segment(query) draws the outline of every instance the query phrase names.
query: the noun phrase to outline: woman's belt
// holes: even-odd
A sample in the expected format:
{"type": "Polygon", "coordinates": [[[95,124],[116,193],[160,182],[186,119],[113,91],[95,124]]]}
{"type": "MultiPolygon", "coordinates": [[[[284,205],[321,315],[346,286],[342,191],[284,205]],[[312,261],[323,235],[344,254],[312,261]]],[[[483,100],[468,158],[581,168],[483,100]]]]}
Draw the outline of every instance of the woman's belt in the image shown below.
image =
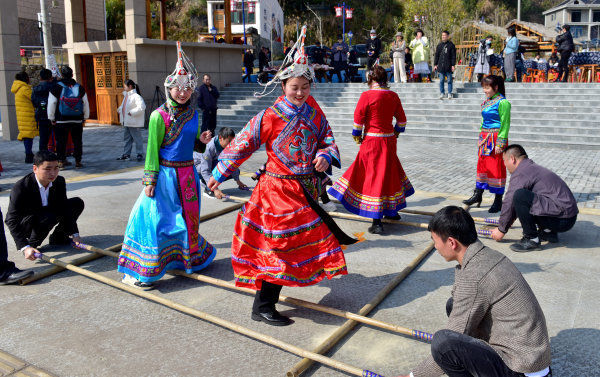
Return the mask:
{"type": "Polygon", "coordinates": [[[366,131],[365,136],[382,137],[395,137],[395,134],[393,133],[381,133],[367,132],[366,131]]]}
{"type": "Polygon", "coordinates": [[[299,180],[313,178],[315,174],[311,173],[307,174],[289,175],[284,175],[267,171],[264,173],[269,176],[281,179],[299,180]]]}
{"type": "Polygon", "coordinates": [[[500,129],[498,128],[483,128],[482,127],[481,132],[492,133],[498,133],[500,129]]]}
{"type": "Polygon", "coordinates": [[[160,158],[159,159],[159,164],[166,167],[176,167],[174,168],[181,167],[187,167],[195,165],[193,160],[181,161],[172,161],[160,158]]]}

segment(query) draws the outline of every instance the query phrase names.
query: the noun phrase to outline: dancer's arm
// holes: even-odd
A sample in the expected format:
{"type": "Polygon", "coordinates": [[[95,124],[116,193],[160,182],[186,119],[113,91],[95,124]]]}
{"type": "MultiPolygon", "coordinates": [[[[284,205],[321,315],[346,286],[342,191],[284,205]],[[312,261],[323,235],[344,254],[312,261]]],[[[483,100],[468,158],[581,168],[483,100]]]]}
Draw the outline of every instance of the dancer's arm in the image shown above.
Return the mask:
{"type": "MultiPolygon", "coordinates": [[[[144,170],[143,184],[146,186],[155,186],[158,178],[159,166],[159,150],[164,138],[165,132],[165,126],[162,115],[158,111],[154,111],[151,115],[149,122],[148,137],[146,159],[144,170]]],[[[150,192],[146,191],[147,195],[150,192]]],[[[152,191],[154,189],[147,189],[152,191]]]]}

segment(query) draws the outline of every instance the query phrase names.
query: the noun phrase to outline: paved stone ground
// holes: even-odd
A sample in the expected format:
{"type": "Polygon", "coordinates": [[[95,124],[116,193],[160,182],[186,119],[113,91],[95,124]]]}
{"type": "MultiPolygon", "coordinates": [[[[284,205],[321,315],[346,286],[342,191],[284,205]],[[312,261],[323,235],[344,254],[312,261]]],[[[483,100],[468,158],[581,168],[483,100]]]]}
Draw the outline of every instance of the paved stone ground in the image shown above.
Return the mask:
{"type": "MultiPolygon", "coordinates": [[[[175,376],[282,376],[300,358],[270,346],[110,287],[71,272],[64,272],[27,286],[5,286],[0,289],[0,349],[57,376],[175,376]]],[[[546,316],[552,343],[554,376],[600,376],[600,316],[600,295],[597,288],[600,281],[600,217],[584,210],[572,231],[561,235],[561,244],[544,246],[543,251],[521,254],[510,252],[509,245],[520,238],[520,228],[513,228],[501,244],[485,238],[484,243],[506,254],[518,267],[534,290],[546,316]]],[[[121,242],[130,210],[140,192],[141,167],[138,163],[113,161],[121,152],[121,134],[119,128],[88,128],[84,133],[86,169],[63,171],[68,180],[69,195],[83,197],[87,207],[78,223],[85,242],[100,247],[108,247],[121,242]],[[101,173],[113,169],[126,169],[120,172],[101,173]]],[[[366,241],[349,247],[346,252],[349,274],[306,288],[284,288],[283,294],[350,311],[356,312],[419,254],[430,242],[428,232],[406,226],[390,226],[386,235],[377,236],[366,234],[366,241]]],[[[180,277],[165,277],[158,284],[155,294],[225,319],[307,349],[312,349],[343,323],[343,319],[283,304],[279,308],[294,319],[295,324],[285,328],[275,328],[249,320],[252,297],[180,277]]],[[[409,201],[410,208],[433,211],[449,204],[458,204],[461,196],[470,193],[474,176],[475,148],[467,145],[426,144],[400,140],[399,155],[418,192],[409,201]],[[453,166],[440,172],[440,166],[453,166]],[[449,196],[437,192],[456,193],[449,196]]],[[[371,313],[374,318],[410,328],[433,332],[445,324],[444,306],[453,280],[453,265],[434,252],[371,313]]],[[[428,344],[366,326],[359,326],[328,355],[338,360],[388,376],[406,372],[430,352],[428,344]]],[[[573,192],[598,195],[598,155],[591,152],[528,150],[533,158],[561,174],[572,186],[573,192]],[[558,154],[570,156],[553,163],[558,154]]],[[[231,213],[200,224],[200,231],[219,250],[216,259],[203,273],[209,276],[229,281],[233,279],[230,262],[231,232],[236,214],[231,213]]],[[[6,170],[0,181],[5,189],[31,168],[21,163],[22,145],[17,142],[0,142],[0,157],[6,170]]],[[[119,279],[114,259],[105,256],[82,267],[115,280],[119,279]]],[[[49,267],[45,263],[24,261],[9,235],[9,257],[21,268],[31,268],[37,272],[49,267]]],[[[83,252],[65,248],[43,247],[43,251],[66,261],[82,256],[83,252]]],[[[348,166],[357,150],[349,138],[340,138],[344,167],[348,166]]],[[[364,232],[368,223],[339,219],[340,226],[349,233],[364,232]]],[[[313,367],[305,376],[345,376],[349,375],[327,367],[313,367]]],[[[231,204],[203,198],[202,215],[231,204]]],[[[258,152],[243,168],[251,172],[265,160],[264,152],[258,152]]],[[[225,192],[240,197],[249,194],[234,188],[234,183],[224,183],[225,192]]],[[[0,206],[5,213],[8,203],[7,193],[0,193],[0,206]]],[[[404,220],[426,222],[428,217],[404,215],[404,220]]],[[[472,210],[473,216],[487,216],[486,208],[472,210]]],[[[579,197],[580,205],[586,206],[591,200],[579,197]]]]}

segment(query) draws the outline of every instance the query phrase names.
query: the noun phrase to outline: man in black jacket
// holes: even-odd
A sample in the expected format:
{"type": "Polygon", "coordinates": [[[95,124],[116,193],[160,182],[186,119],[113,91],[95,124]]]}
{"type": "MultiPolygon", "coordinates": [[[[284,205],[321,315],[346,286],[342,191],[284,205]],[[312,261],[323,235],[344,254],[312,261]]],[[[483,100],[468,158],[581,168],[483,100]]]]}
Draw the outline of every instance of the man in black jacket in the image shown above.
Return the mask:
{"type": "Polygon", "coordinates": [[[559,44],[558,49],[560,53],[559,70],[558,74],[559,80],[563,82],[567,82],[569,73],[568,66],[568,62],[571,55],[575,48],[569,25],[563,25],[561,32],[556,38],[556,42],[559,44]]]}
{"type": "Polygon", "coordinates": [[[245,75],[243,78],[243,82],[245,82],[247,78],[249,84],[251,81],[251,76],[253,72],[254,64],[254,55],[251,49],[247,49],[243,56],[243,64],[245,68],[245,75]]]}
{"type": "Polygon", "coordinates": [[[367,71],[371,69],[379,57],[381,52],[381,40],[377,36],[375,29],[371,29],[370,34],[370,39],[366,43],[366,49],[368,57],[367,66],[367,71]]]}
{"type": "Polygon", "coordinates": [[[220,94],[217,88],[211,84],[211,79],[210,75],[206,74],[203,77],[203,84],[198,89],[198,107],[203,111],[201,132],[208,130],[210,131],[214,137],[215,133],[217,114],[217,101],[220,95],[220,94]]]}
{"type": "Polygon", "coordinates": [[[47,150],[49,138],[51,122],[48,118],[47,111],[48,99],[50,90],[54,87],[55,83],[53,82],[52,73],[49,69],[42,69],[40,72],[40,83],[36,86],[33,89],[31,97],[32,103],[35,109],[35,116],[39,131],[39,150],[47,150]]]}
{"type": "Polygon", "coordinates": [[[454,44],[449,39],[449,32],[445,30],[442,32],[441,39],[442,40],[437,46],[434,61],[434,70],[437,70],[440,81],[440,99],[443,99],[445,95],[444,84],[446,78],[448,82],[448,91],[447,98],[452,100],[453,78],[453,73],[455,69],[456,59],[456,49],[454,44]]]}
{"type": "Polygon", "coordinates": [[[84,202],[78,197],[67,199],[66,190],[66,184],[64,178],[58,175],[58,157],[53,153],[46,151],[40,151],[35,153],[33,171],[20,180],[13,186],[10,196],[10,201],[5,223],[9,229],[17,247],[27,259],[34,260],[34,254],[52,229],[55,228],[49,239],[50,244],[57,245],[69,244],[73,241],[80,242],[77,224],[77,220],[84,208],[84,202]]]}

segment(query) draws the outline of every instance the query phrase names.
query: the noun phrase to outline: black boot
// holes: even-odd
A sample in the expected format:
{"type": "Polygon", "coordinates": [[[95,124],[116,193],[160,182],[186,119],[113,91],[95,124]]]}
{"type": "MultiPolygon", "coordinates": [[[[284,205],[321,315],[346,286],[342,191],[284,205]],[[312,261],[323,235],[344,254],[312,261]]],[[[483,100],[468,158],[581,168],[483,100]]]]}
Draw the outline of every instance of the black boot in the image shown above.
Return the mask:
{"type": "Polygon", "coordinates": [[[472,205],[476,203],[477,203],[477,207],[480,207],[482,200],[483,189],[476,188],[474,191],[473,196],[468,199],[464,200],[463,203],[468,205],[472,205]]]}
{"type": "Polygon", "coordinates": [[[502,195],[500,194],[495,194],[495,196],[494,201],[492,205],[489,209],[488,212],[491,213],[496,213],[501,211],[502,205],[502,195]]]}
{"type": "Polygon", "coordinates": [[[381,220],[382,219],[373,219],[373,225],[368,228],[368,232],[374,234],[382,234],[384,230],[383,231],[383,226],[381,220]]]}

